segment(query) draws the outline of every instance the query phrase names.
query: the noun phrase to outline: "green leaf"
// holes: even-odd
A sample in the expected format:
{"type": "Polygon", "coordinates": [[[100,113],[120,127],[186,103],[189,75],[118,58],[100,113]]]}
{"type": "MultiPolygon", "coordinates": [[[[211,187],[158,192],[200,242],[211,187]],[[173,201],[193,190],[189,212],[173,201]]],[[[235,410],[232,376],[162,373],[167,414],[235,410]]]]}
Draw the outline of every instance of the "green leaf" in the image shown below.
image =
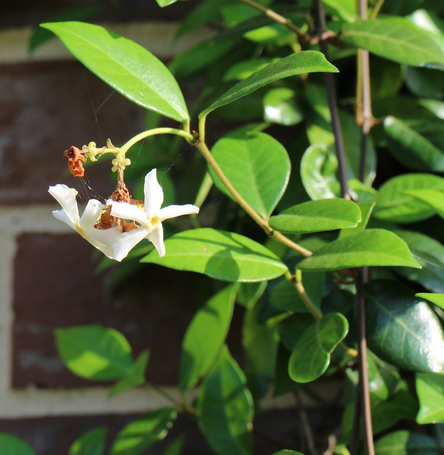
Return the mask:
{"type": "Polygon", "coordinates": [[[267,122],[290,126],[300,123],[304,119],[304,114],[302,110],[298,105],[296,99],[296,92],[288,87],[279,87],[271,89],[267,92],[263,99],[264,109],[264,120],[267,122]]]}
{"type": "Polygon", "coordinates": [[[179,386],[182,391],[195,386],[199,379],[205,375],[217,359],[224,344],[231,320],[234,306],[234,301],[237,287],[231,285],[224,288],[206,302],[203,307],[199,309],[190,324],[183,340],[179,371],[179,386]]]}
{"type": "Polygon", "coordinates": [[[415,296],[421,299],[425,299],[438,306],[439,308],[444,309],[444,294],[438,293],[417,293],[415,296]]]}
{"type": "Polygon", "coordinates": [[[256,242],[239,234],[208,228],[202,228],[182,232],[173,236],[165,242],[167,253],[166,257],[160,258],[155,251],[144,258],[142,262],[154,263],[178,270],[185,270],[204,274],[213,278],[228,281],[254,282],[268,280],[283,275],[289,269],[270,250],[256,242]]]}
{"type": "Polygon", "coordinates": [[[354,267],[377,266],[402,266],[407,267],[420,268],[420,266],[413,257],[406,243],[392,232],[381,229],[370,229],[340,238],[315,251],[311,257],[305,259],[298,264],[298,268],[302,270],[314,270],[318,271],[335,270],[354,267]]]}
{"type": "Polygon", "coordinates": [[[270,226],[275,229],[285,233],[306,233],[327,231],[350,227],[356,227],[361,220],[361,212],[358,205],[352,201],[338,198],[336,199],[329,199],[310,201],[299,204],[283,211],[278,215],[270,218],[270,226]]]}
{"type": "Polygon", "coordinates": [[[108,432],[108,428],[104,427],[97,427],[85,433],[72,444],[69,451],[69,455],[103,455],[105,448],[106,437],[108,432]]]}
{"type": "Polygon", "coordinates": [[[441,100],[442,96],[440,88],[444,83],[444,75],[442,71],[426,68],[420,68],[408,66],[405,79],[405,83],[411,92],[420,98],[441,100]]]}
{"type": "Polygon", "coordinates": [[[435,175],[418,173],[420,174],[405,174],[394,177],[387,181],[380,187],[377,200],[377,204],[374,211],[374,216],[380,219],[395,222],[409,222],[418,221],[432,216],[435,212],[428,204],[410,195],[406,194],[406,191],[421,189],[444,189],[444,178],[435,175]]]}
{"type": "Polygon", "coordinates": [[[339,198],[340,189],[339,182],[336,176],[338,165],[337,159],[335,155],[329,151],[327,147],[323,144],[316,144],[307,148],[302,158],[300,171],[303,184],[306,191],[311,199],[330,199],[339,198]]]}
{"type": "Polygon", "coordinates": [[[400,430],[386,435],[379,439],[375,444],[375,455],[439,455],[442,453],[439,442],[426,434],[404,430],[400,430]]]}
{"type": "Polygon", "coordinates": [[[440,373],[444,372],[444,338],[441,325],[436,315],[427,303],[415,297],[412,291],[397,281],[389,280],[376,280],[368,283],[366,289],[367,298],[366,307],[368,342],[368,347],[380,357],[393,365],[409,370],[440,373]]]}
{"type": "Polygon", "coordinates": [[[132,365],[128,373],[117,382],[112,388],[109,393],[109,397],[115,396],[127,390],[143,384],[145,383],[145,373],[149,359],[150,351],[148,350],[143,351],[132,365]]]}
{"type": "Polygon", "coordinates": [[[177,416],[177,411],[171,408],[165,408],[148,413],[128,424],[120,431],[114,441],[110,451],[110,455],[140,455],[155,443],[160,440],[164,439],[177,416]]]}
{"type": "Polygon", "coordinates": [[[299,74],[303,74],[313,72],[337,72],[338,70],[326,60],[324,56],[320,52],[314,51],[304,51],[298,53],[292,54],[282,59],[263,68],[240,82],[229,90],[200,114],[199,118],[206,117],[209,113],[218,108],[241,98],[270,83],[278,80],[299,74]]]}
{"type": "Polygon", "coordinates": [[[309,327],[304,331],[301,337],[296,343],[290,357],[289,366],[289,375],[294,381],[304,383],[313,381],[322,375],[329,366],[331,354],[337,345],[344,339],[348,332],[348,323],[346,318],[340,313],[329,313],[309,327]]]}
{"type": "Polygon", "coordinates": [[[161,7],[169,6],[170,5],[177,2],[179,0],[156,0],[157,4],[161,7]]]}
{"type": "Polygon", "coordinates": [[[440,68],[444,68],[444,51],[435,36],[416,27],[407,19],[398,17],[392,18],[362,20],[349,24],[345,24],[342,28],[340,38],[342,41],[352,45],[357,48],[362,48],[382,57],[401,63],[413,66],[424,66],[440,68]]]}
{"type": "Polygon", "coordinates": [[[437,214],[444,218],[444,202],[443,200],[444,196],[444,192],[440,189],[428,188],[423,189],[407,190],[403,192],[410,196],[414,197],[430,206],[437,214]]]}
{"type": "Polygon", "coordinates": [[[386,400],[395,394],[399,388],[400,376],[396,368],[380,359],[372,352],[368,349],[368,365],[369,385],[369,389],[372,396],[376,397],[380,400],[386,400]]]}
{"type": "Polygon", "coordinates": [[[30,446],[20,439],[14,436],[4,433],[0,433],[0,453],[7,455],[38,455],[30,446]]]}
{"type": "Polygon", "coordinates": [[[444,421],[444,376],[441,374],[425,373],[421,372],[416,374],[416,389],[420,406],[419,412],[417,416],[417,422],[420,424],[424,424],[440,422],[444,421]]]}
{"type": "Polygon", "coordinates": [[[183,447],[186,440],[186,434],[182,434],[173,441],[162,453],[162,455],[181,455],[183,452],[183,447]]]}
{"type": "Polygon", "coordinates": [[[349,228],[345,228],[341,229],[339,236],[341,238],[355,233],[364,231],[366,229],[372,213],[375,206],[375,202],[363,202],[358,205],[361,212],[361,220],[356,227],[349,228]]]}
{"type": "Polygon", "coordinates": [[[183,96],[177,82],[163,63],[148,51],[136,43],[99,26],[78,22],[43,23],[41,26],[55,33],[72,54],[91,71],[113,88],[136,104],[183,123],[189,123],[189,116],[183,96]]]}
{"type": "Polygon", "coordinates": [[[444,154],[441,152],[444,145],[442,138],[442,132],[444,124],[443,120],[437,119],[401,120],[389,115],[384,121],[384,129],[388,140],[387,143],[389,150],[396,159],[402,164],[408,168],[420,171],[435,171],[440,172],[444,171],[444,154]]]}
{"type": "MultiPolygon", "coordinates": [[[[213,156],[232,185],[255,211],[264,218],[268,218],[282,196],[288,183],[291,164],[286,150],[277,140],[265,133],[252,133],[243,128],[230,133],[221,139],[213,146],[212,151],[213,156]]],[[[208,169],[216,185],[221,191],[230,196],[230,194],[211,168],[208,169]]]]}
{"type": "Polygon", "coordinates": [[[224,348],[219,359],[213,369],[203,382],[200,391],[198,399],[198,422],[210,445],[216,453],[235,455],[251,455],[252,446],[251,429],[252,425],[253,403],[251,395],[246,386],[246,380],[242,371],[229,353],[227,348],[224,348]]]}
{"type": "Polygon", "coordinates": [[[250,76],[257,71],[267,66],[274,61],[274,59],[266,58],[260,57],[262,58],[252,58],[238,62],[231,66],[224,75],[223,80],[227,82],[235,80],[239,81],[245,79],[250,76]]]}
{"type": "Polygon", "coordinates": [[[84,378],[95,380],[108,380],[119,379],[126,375],[130,370],[132,362],[131,355],[131,348],[126,339],[122,334],[111,328],[106,328],[94,325],[80,326],[68,328],[59,328],[55,330],[56,342],[58,351],[64,363],[73,373],[84,378]]]}
{"type": "Polygon", "coordinates": [[[427,289],[433,292],[444,292],[444,246],[436,240],[423,234],[412,231],[395,230],[394,232],[407,243],[415,259],[419,262],[422,268],[418,269],[395,268],[396,273],[409,280],[419,283],[427,289]]]}
{"type": "Polygon", "coordinates": [[[305,455],[300,452],[295,451],[291,450],[282,450],[273,454],[276,455],[305,455]]]}

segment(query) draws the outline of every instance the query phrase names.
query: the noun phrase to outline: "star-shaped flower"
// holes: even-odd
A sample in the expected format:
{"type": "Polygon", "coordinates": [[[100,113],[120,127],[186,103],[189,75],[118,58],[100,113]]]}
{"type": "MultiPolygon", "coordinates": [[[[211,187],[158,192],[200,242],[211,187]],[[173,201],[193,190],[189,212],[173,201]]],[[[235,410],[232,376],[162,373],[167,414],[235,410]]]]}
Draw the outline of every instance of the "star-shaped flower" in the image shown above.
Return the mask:
{"type": "Polygon", "coordinates": [[[100,217],[101,212],[107,207],[95,199],[89,200],[81,217],[80,218],[76,197],[78,193],[75,189],[70,188],[63,184],[54,185],[49,187],[49,192],[59,203],[63,208],[52,212],[54,216],[68,225],[77,232],[91,244],[111,259],[119,261],[126,257],[130,250],[146,236],[145,232],[138,229],[133,229],[127,232],[123,232],[121,227],[117,226],[106,229],[97,229],[94,227],[100,217]]]}
{"type": "Polygon", "coordinates": [[[163,230],[162,223],[164,220],[184,215],[195,214],[199,213],[199,208],[191,204],[181,205],[173,205],[161,208],[164,198],[163,191],[157,180],[156,169],[154,169],[145,176],[144,193],[144,208],[123,202],[116,202],[108,199],[107,204],[111,205],[111,215],[122,219],[135,221],[141,226],[136,230],[144,233],[144,237],[153,243],[160,257],[164,257],[166,252],[163,237],[163,230]]]}

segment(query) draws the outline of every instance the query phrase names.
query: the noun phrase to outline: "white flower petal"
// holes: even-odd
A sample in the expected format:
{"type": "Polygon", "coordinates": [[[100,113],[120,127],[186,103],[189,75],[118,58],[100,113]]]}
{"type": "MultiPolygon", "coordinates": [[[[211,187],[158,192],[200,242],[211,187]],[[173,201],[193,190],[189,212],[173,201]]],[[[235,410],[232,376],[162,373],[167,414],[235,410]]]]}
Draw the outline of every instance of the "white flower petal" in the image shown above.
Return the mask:
{"type": "Polygon", "coordinates": [[[148,235],[148,231],[141,227],[137,229],[133,229],[130,231],[122,233],[119,236],[116,240],[111,246],[112,250],[112,255],[111,259],[117,260],[119,262],[126,257],[131,250],[133,248],[148,235]]]}
{"type": "Polygon", "coordinates": [[[112,246],[117,240],[122,233],[120,227],[115,227],[110,229],[102,230],[91,228],[83,229],[83,232],[79,232],[88,242],[98,249],[109,258],[113,259],[113,251],[112,246]]]}
{"type": "Polygon", "coordinates": [[[86,228],[93,227],[96,223],[100,216],[100,212],[105,206],[96,199],[90,199],[80,219],[79,223],[82,228],[86,228]]]}
{"type": "Polygon", "coordinates": [[[184,215],[195,214],[199,213],[199,208],[191,204],[184,205],[173,205],[162,208],[158,213],[158,217],[159,217],[161,221],[184,215]]]}
{"type": "Polygon", "coordinates": [[[162,223],[159,223],[159,227],[147,235],[148,240],[152,242],[158,252],[158,253],[160,257],[164,257],[166,253],[166,251],[164,243],[163,228],[161,224],[162,223]]]}
{"type": "Polygon", "coordinates": [[[148,173],[145,178],[144,191],[144,210],[149,218],[154,217],[160,209],[164,198],[163,191],[157,180],[156,169],[154,169],[148,173]]]}
{"type": "Polygon", "coordinates": [[[76,225],[75,227],[71,220],[67,215],[65,211],[66,210],[60,209],[62,210],[57,210],[52,212],[55,218],[65,223],[71,227],[72,229],[77,230],[76,225]]]}
{"type": "Polygon", "coordinates": [[[129,204],[125,202],[116,202],[108,199],[108,204],[112,206],[110,214],[115,217],[127,220],[132,220],[137,222],[142,225],[146,225],[148,220],[145,211],[135,205],[129,204]]]}
{"type": "Polygon", "coordinates": [[[74,226],[79,224],[79,213],[76,199],[77,191],[63,184],[58,184],[54,186],[50,186],[48,191],[58,202],[66,213],[67,217],[71,220],[71,222],[74,226]]]}

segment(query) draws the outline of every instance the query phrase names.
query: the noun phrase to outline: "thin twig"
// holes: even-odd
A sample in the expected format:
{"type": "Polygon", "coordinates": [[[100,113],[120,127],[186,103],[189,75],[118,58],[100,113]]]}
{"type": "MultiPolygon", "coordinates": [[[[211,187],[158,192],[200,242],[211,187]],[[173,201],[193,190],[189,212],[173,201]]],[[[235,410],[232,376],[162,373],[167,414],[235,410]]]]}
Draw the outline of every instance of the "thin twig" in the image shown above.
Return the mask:
{"type": "Polygon", "coordinates": [[[374,8],[370,17],[370,19],[375,19],[379,13],[380,10],[383,5],[385,0],[378,0],[378,1],[374,8]]]}
{"type": "MultiPolygon", "coordinates": [[[[332,128],[335,140],[335,148],[338,161],[338,169],[341,194],[341,198],[349,199],[345,159],[345,152],[337,105],[334,79],[332,73],[323,73],[327,94],[327,98],[330,112],[332,128]]],[[[326,39],[329,35],[326,26],[324,9],[323,8],[322,0],[313,0],[313,4],[316,14],[316,19],[317,31],[319,38],[319,43],[321,51],[325,56],[328,61],[329,59],[328,45],[326,39]]]]}
{"type": "Polygon", "coordinates": [[[368,372],[367,365],[367,349],[365,309],[364,282],[364,278],[361,269],[356,279],[356,311],[358,326],[358,337],[359,355],[358,359],[359,379],[359,386],[361,406],[361,413],[363,425],[365,453],[367,455],[375,455],[374,447],[372,426],[368,372]]]}

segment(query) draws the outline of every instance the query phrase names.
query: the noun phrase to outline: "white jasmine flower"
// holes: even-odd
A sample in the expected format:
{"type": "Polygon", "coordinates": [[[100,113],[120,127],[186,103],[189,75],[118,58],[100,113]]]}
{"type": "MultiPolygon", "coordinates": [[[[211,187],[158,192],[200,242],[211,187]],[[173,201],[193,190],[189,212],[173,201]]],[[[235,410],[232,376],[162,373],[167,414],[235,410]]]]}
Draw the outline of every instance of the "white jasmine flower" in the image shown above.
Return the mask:
{"type": "Polygon", "coordinates": [[[127,220],[131,220],[136,222],[141,226],[136,230],[144,233],[144,237],[153,243],[160,257],[164,257],[166,252],[163,237],[163,230],[162,223],[164,220],[184,215],[195,214],[199,213],[199,208],[191,204],[181,205],[173,205],[161,208],[164,197],[163,191],[157,180],[156,169],[154,169],[145,176],[144,193],[144,206],[143,208],[123,202],[116,202],[108,199],[107,204],[112,205],[111,212],[112,216],[127,220]]]}
{"type": "Polygon", "coordinates": [[[52,212],[54,216],[68,225],[77,232],[91,244],[111,259],[119,261],[126,257],[130,250],[145,237],[146,233],[136,229],[126,232],[122,232],[122,228],[118,226],[103,230],[94,228],[94,226],[100,218],[101,212],[106,206],[94,199],[89,200],[81,217],[80,218],[76,197],[78,193],[75,189],[70,188],[63,184],[54,185],[49,187],[49,192],[59,203],[63,208],[52,212]]]}

